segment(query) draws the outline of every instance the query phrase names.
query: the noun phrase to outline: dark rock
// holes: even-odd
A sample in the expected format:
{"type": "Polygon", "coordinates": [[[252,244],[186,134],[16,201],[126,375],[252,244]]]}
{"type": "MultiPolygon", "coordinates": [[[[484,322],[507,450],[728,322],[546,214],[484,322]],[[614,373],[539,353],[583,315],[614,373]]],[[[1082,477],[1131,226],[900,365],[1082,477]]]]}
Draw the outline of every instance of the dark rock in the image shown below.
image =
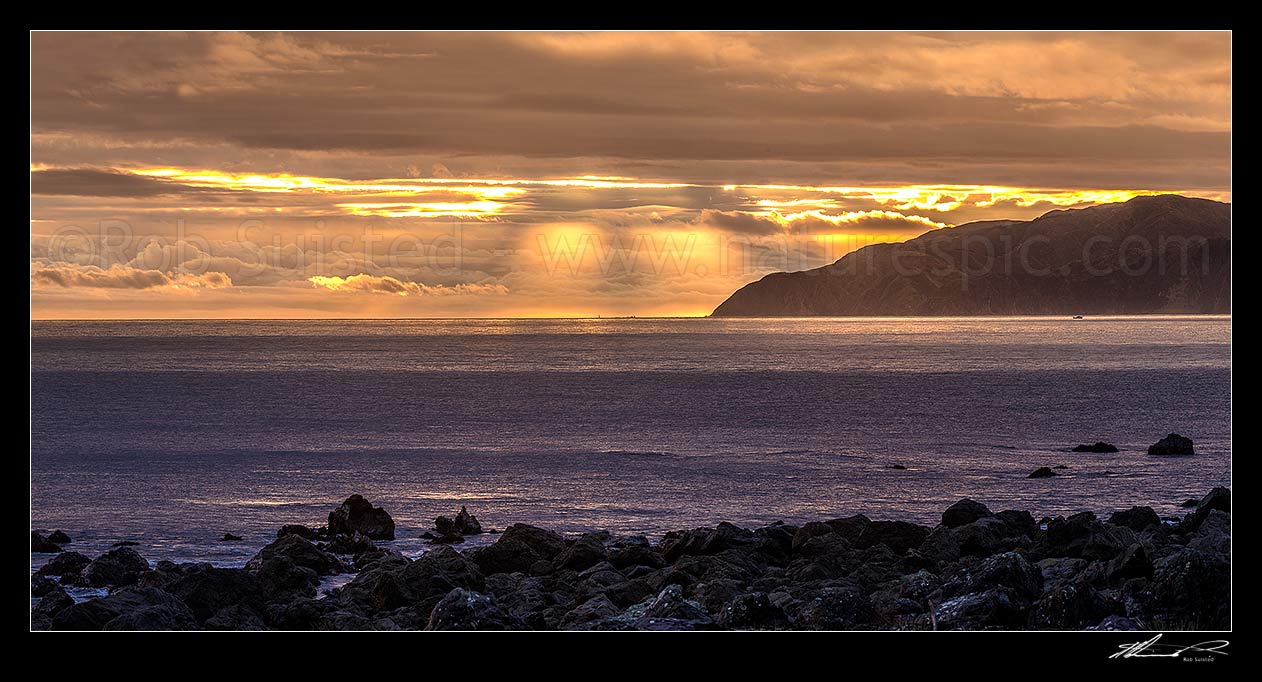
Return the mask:
{"type": "Polygon", "coordinates": [[[37,570],[35,576],[72,576],[78,574],[91,562],[90,558],[78,552],[66,551],[54,557],[48,562],[37,570]]]}
{"type": "Polygon", "coordinates": [[[590,533],[581,537],[557,556],[553,562],[556,568],[582,571],[603,561],[607,558],[607,553],[602,542],[595,534],[590,533]]]}
{"type": "Polygon", "coordinates": [[[1053,467],[1052,468],[1052,469],[1057,470],[1067,470],[1071,468],[1066,465],[1057,465],[1053,467]]]}
{"type": "Polygon", "coordinates": [[[127,547],[132,547],[137,546],[141,543],[134,541],[124,540],[113,543],[112,547],[118,548],[127,547]]]}
{"type": "Polygon", "coordinates": [[[1108,524],[1126,527],[1136,531],[1142,531],[1153,526],[1161,526],[1161,519],[1151,507],[1143,506],[1135,506],[1128,510],[1116,512],[1109,517],[1108,524]]]}
{"type": "Polygon", "coordinates": [[[67,544],[72,542],[72,538],[62,531],[60,530],[55,530],[48,535],[47,540],[52,543],[59,545],[67,544]]]}
{"type": "Polygon", "coordinates": [[[346,611],[333,611],[323,615],[315,624],[315,629],[322,631],[363,631],[375,629],[372,621],[359,614],[346,611]]]}
{"type": "Polygon", "coordinates": [[[1221,558],[1207,555],[1194,549],[1185,549],[1157,563],[1153,579],[1138,597],[1144,611],[1162,622],[1162,629],[1193,629],[1226,630],[1231,626],[1230,610],[1231,598],[1231,564],[1221,558]]]}
{"type": "Polygon", "coordinates": [[[1132,618],[1115,615],[1111,615],[1106,617],[1096,625],[1086,628],[1088,631],[1138,631],[1144,629],[1138,621],[1132,618]]]}
{"type": "Polygon", "coordinates": [[[411,562],[398,571],[397,577],[400,588],[414,602],[433,597],[442,597],[456,588],[462,588],[474,592],[479,592],[485,588],[485,578],[477,565],[450,547],[441,546],[427,552],[415,561],[411,562]]]}
{"type": "Polygon", "coordinates": [[[239,536],[233,534],[229,532],[225,532],[220,541],[229,542],[241,541],[243,538],[239,536]]]}
{"type": "Polygon", "coordinates": [[[906,466],[899,464],[891,464],[887,468],[895,470],[906,470],[907,468],[906,466]]]}
{"type": "Polygon", "coordinates": [[[1027,478],[1043,478],[1055,476],[1057,475],[1050,467],[1040,467],[1028,475],[1027,478]]]}
{"type": "Polygon", "coordinates": [[[797,611],[793,622],[796,627],[813,630],[844,630],[860,628],[875,622],[877,616],[869,598],[860,589],[853,587],[829,587],[820,590],[797,611]]]}
{"type": "Polygon", "coordinates": [[[1197,507],[1200,501],[1199,499],[1192,498],[1186,500],[1179,505],[1184,508],[1197,507]]]}
{"type": "Polygon", "coordinates": [[[863,549],[880,543],[901,554],[922,544],[930,532],[928,528],[913,523],[898,521],[872,521],[865,525],[854,543],[857,548],[863,549]]]}
{"type": "Polygon", "coordinates": [[[310,540],[314,540],[320,537],[320,533],[316,530],[301,524],[285,524],[277,532],[277,540],[287,535],[295,535],[310,540]]]}
{"type": "Polygon", "coordinates": [[[1222,487],[1216,487],[1198,502],[1196,510],[1184,520],[1180,527],[1186,531],[1190,531],[1198,528],[1211,511],[1217,510],[1227,514],[1231,514],[1231,494],[1229,489],[1222,487]]]}
{"type": "Polygon", "coordinates": [[[203,630],[226,631],[259,631],[267,629],[266,623],[258,612],[248,606],[241,604],[235,604],[219,610],[202,624],[203,630]]]}
{"type": "Polygon", "coordinates": [[[331,537],[328,543],[324,548],[325,551],[340,554],[357,554],[377,550],[376,546],[369,537],[362,533],[357,532],[349,534],[338,534],[331,537]]]}
{"type": "Polygon", "coordinates": [[[609,553],[607,559],[615,568],[622,570],[634,566],[644,566],[652,568],[663,568],[667,563],[660,553],[645,545],[631,545],[618,548],[609,553]]]}
{"type": "Polygon", "coordinates": [[[32,597],[42,597],[57,589],[61,589],[57,581],[45,576],[39,575],[33,575],[31,578],[31,593],[32,597]]]}
{"type": "Polygon", "coordinates": [[[669,629],[680,629],[693,630],[712,629],[714,625],[713,619],[699,604],[684,598],[682,588],[678,585],[669,585],[650,601],[637,625],[637,629],[664,629],[657,621],[668,621],[669,629]]]}
{"type": "Polygon", "coordinates": [[[1030,613],[1029,626],[1034,629],[1045,630],[1072,630],[1081,629],[1099,621],[1121,607],[1120,603],[1112,602],[1089,585],[1078,583],[1069,583],[1054,588],[1035,603],[1030,613]]]}
{"type": "Polygon", "coordinates": [[[1043,592],[1042,573],[1017,552],[1005,552],[982,560],[973,566],[963,570],[945,582],[942,587],[942,594],[946,599],[966,594],[983,592],[993,588],[1006,588],[1012,595],[1028,601],[1036,600],[1043,592]]]}
{"type": "Polygon", "coordinates": [[[514,524],[505,530],[493,545],[474,551],[471,557],[484,574],[523,572],[529,572],[534,563],[541,560],[550,561],[566,549],[566,542],[556,533],[525,524],[514,524]]]}
{"type": "Polygon", "coordinates": [[[328,531],[331,535],[340,533],[349,534],[359,532],[373,540],[392,540],[395,536],[395,524],[392,518],[384,509],[374,506],[362,496],[355,494],[346,499],[340,507],[329,514],[328,521],[328,531]]]}
{"type": "Polygon", "coordinates": [[[1198,551],[1209,556],[1214,556],[1230,562],[1231,548],[1231,516],[1214,508],[1188,536],[1187,547],[1198,551]]]}
{"type": "Polygon", "coordinates": [[[598,594],[564,614],[559,624],[562,629],[578,629],[583,626],[616,616],[621,612],[605,594],[598,594]]]}
{"type": "Polygon", "coordinates": [[[497,603],[494,597],[458,588],[448,593],[434,606],[425,630],[488,631],[518,630],[525,629],[525,625],[517,618],[505,612],[497,603]]]}
{"type": "Polygon", "coordinates": [[[256,571],[266,560],[276,556],[286,556],[297,565],[311,569],[319,575],[332,575],[342,572],[344,567],[336,556],[322,550],[309,541],[296,534],[288,534],[265,546],[246,564],[245,570],[256,571]]]}
{"type": "Polygon", "coordinates": [[[1009,589],[1000,587],[985,592],[968,594],[953,598],[938,604],[933,611],[933,620],[937,629],[946,630],[1018,629],[1025,624],[1028,612],[1028,602],[1016,595],[1009,589]]]}
{"type": "Polygon", "coordinates": [[[1083,444],[1075,446],[1072,450],[1073,452],[1088,453],[1114,453],[1118,452],[1118,448],[1110,443],[1102,442],[1097,442],[1091,445],[1083,444]]]}
{"type": "Polygon", "coordinates": [[[429,544],[447,545],[464,543],[465,539],[464,536],[455,532],[450,532],[445,534],[439,535],[428,534],[429,544]]]}
{"type": "Polygon", "coordinates": [[[449,517],[440,515],[436,517],[434,523],[437,536],[453,535],[457,534],[455,521],[449,517]]]}
{"type": "Polygon", "coordinates": [[[51,589],[45,593],[33,609],[33,616],[44,616],[51,619],[59,612],[75,603],[62,587],[58,585],[54,585],[51,589]]]}
{"type": "Polygon", "coordinates": [[[61,547],[47,539],[36,531],[31,531],[31,553],[56,553],[64,551],[61,547]]]}
{"type": "Polygon", "coordinates": [[[1165,456],[1174,455],[1194,455],[1193,441],[1178,434],[1171,433],[1148,448],[1148,454],[1165,456]]]}
{"type": "Polygon", "coordinates": [[[1044,589],[1048,591],[1057,586],[1071,581],[1079,575],[1087,566],[1088,562],[1079,558],[1060,557],[1040,560],[1036,565],[1039,569],[1043,580],[1044,589]]]}
{"type": "Polygon", "coordinates": [[[477,518],[468,512],[465,506],[462,505],[460,512],[456,515],[454,523],[456,532],[465,535],[483,534],[483,530],[477,518]]]}
{"type": "Polygon", "coordinates": [[[973,522],[980,518],[991,516],[990,510],[983,504],[968,498],[964,498],[949,507],[943,512],[941,522],[946,527],[953,528],[973,522]]]}
{"type": "Polygon", "coordinates": [[[1134,543],[1108,563],[1105,574],[1107,580],[1111,583],[1119,583],[1130,578],[1150,578],[1153,574],[1153,565],[1142,544],[1134,543]]]}
{"type": "Polygon", "coordinates": [[[239,605],[258,611],[262,610],[266,597],[262,584],[253,572],[241,569],[217,568],[206,563],[189,568],[183,575],[166,585],[165,590],[188,606],[197,622],[203,622],[227,607],[239,605]]]}
{"type": "Polygon", "coordinates": [[[91,561],[82,571],[83,582],[87,585],[96,587],[129,585],[135,583],[141,574],[149,570],[149,563],[130,547],[122,547],[110,551],[91,561]]]}
{"type": "Polygon", "coordinates": [[[788,620],[782,609],[772,604],[764,591],[738,595],[730,601],[719,611],[718,624],[725,629],[733,630],[756,629],[776,629],[788,626],[788,620]]]}
{"type": "Polygon", "coordinates": [[[259,586],[269,600],[284,600],[299,597],[316,597],[319,577],[315,570],[295,564],[289,556],[277,555],[263,560],[254,570],[259,586]]]}
{"type": "Polygon", "coordinates": [[[180,630],[197,629],[190,611],[178,598],[158,588],[128,587],[105,596],[68,606],[58,612],[52,619],[52,630],[99,630],[103,629],[124,630],[180,630]]]}
{"type": "Polygon", "coordinates": [[[267,605],[264,611],[264,619],[272,629],[285,630],[311,631],[317,629],[321,626],[326,615],[338,609],[338,604],[325,600],[320,600],[309,598],[301,598],[290,601],[272,603],[267,605]]]}
{"type": "Polygon", "coordinates": [[[1048,521],[1046,530],[1041,535],[1032,552],[1039,558],[1074,557],[1095,560],[1108,561],[1137,541],[1138,537],[1135,532],[1125,527],[1100,523],[1091,512],[1084,512],[1067,518],[1057,517],[1048,521]]]}
{"type": "Polygon", "coordinates": [[[1028,511],[1020,510],[1004,510],[994,515],[1016,534],[1027,537],[1033,537],[1038,530],[1038,524],[1033,517],[1028,511]]]}

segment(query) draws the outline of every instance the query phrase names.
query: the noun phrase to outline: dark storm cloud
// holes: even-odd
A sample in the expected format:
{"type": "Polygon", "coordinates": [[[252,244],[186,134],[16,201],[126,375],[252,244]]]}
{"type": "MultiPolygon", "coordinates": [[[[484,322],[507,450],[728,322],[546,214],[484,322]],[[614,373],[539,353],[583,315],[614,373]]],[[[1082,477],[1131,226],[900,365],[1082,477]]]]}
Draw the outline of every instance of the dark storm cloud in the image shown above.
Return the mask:
{"type": "Polygon", "coordinates": [[[204,195],[216,193],[202,188],[190,187],[160,179],[122,172],[77,168],[36,170],[31,172],[31,193],[41,195],[62,195],[96,197],[120,197],[137,198],[193,194],[204,195]]]}

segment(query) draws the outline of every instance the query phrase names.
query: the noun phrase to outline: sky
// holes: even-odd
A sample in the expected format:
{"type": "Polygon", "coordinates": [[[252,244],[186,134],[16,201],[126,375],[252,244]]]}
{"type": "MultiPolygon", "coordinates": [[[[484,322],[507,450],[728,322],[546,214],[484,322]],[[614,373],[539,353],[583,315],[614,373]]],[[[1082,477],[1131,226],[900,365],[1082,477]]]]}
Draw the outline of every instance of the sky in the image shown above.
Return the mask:
{"type": "Polygon", "coordinates": [[[902,240],[976,220],[1033,218],[1046,212],[1166,192],[1230,201],[1231,66],[1229,33],[547,32],[133,33],[31,33],[31,315],[35,319],[607,316],[705,315],[739,287],[770,272],[818,267],[869,244],[902,240]]]}

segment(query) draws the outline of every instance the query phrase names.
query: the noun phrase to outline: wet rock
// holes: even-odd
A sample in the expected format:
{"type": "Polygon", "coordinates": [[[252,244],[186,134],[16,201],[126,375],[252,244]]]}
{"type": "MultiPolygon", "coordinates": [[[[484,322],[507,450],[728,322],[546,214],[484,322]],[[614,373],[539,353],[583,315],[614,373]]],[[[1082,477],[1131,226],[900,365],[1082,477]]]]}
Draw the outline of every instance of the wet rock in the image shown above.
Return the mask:
{"type": "Polygon", "coordinates": [[[235,535],[229,532],[225,532],[220,541],[229,542],[233,542],[242,541],[242,537],[235,535]]]}
{"type": "Polygon", "coordinates": [[[288,535],[295,535],[310,540],[314,540],[320,537],[321,534],[316,530],[301,524],[285,524],[277,531],[277,540],[288,535]]]}
{"type": "Polygon", "coordinates": [[[622,570],[634,566],[643,566],[656,569],[666,566],[666,562],[660,553],[646,545],[630,545],[613,550],[608,554],[607,559],[615,568],[622,570]]]}
{"type": "Polygon", "coordinates": [[[242,604],[235,604],[219,610],[202,624],[203,630],[225,631],[257,631],[266,630],[267,626],[261,615],[254,609],[242,604]]]}
{"type": "Polygon", "coordinates": [[[182,575],[165,586],[165,590],[188,606],[197,622],[203,622],[225,608],[238,605],[261,611],[266,600],[266,593],[260,581],[254,573],[246,570],[214,567],[208,564],[200,564],[187,569],[182,575]]]}
{"type": "Polygon", "coordinates": [[[556,568],[582,571],[606,560],[607,553],[599,535],[590,532],[581,537],[559,554],[553,562],[556,568]]]}
{"type": "Polygon", "coordinates": [[[294,564],[308,568],[320,575],[334,575],[342,572],[344,567],[337,557],[320,549],[316,545],[296,534],[288,534],[265,546],[246,564],[245,569],[251,571],[258,570],[264,561],[276,556],[287,556],[294,564]]]}
{"type": "Polygon", "coordinates": [[[887,468],[895,470],[907,470],[906,466],[899,464],[890,464],[887,468]]]}
{"type": "Polygon", "coordinates": [[[991,516],[990,510],[983,504],[968,498],[963,498],[946,509],[942,515],[941,524],[949,528],[953,528],[971,523],[981,518],[991,516]]]}
{"type": "Polygon", "coordinates": [[[1231,494],[1229,489],[1217,486],[1199,501],[1195,511],[1184,520],[1179,526],[1186,531],[1196,530],[1211,512],[1216,510],[1227,514],[1231,514],[1231,494]]]}
{"type": "Polygon", "coordinates": [[[296,564],[287,556],[279,555],[263,560],[254,570],[259,586],[269,600],[282,600],[300,597],[315,597],[320,578],[314,570],[296,564]]]}
{"type": "Polygon", "coordinates": [[[1111,615],[1106,617],[1096,625],[1086,628],[1088,631],[1138,631],[1144,629],[1139,621],[1128,617],[1116,615],[1111,615]]]}
{"type": "Polygon", "coordinates": [[[1111,583],[1117,583],[1134,578],[1148,578],[1152,576],[1154,567],[1143,545],[1139,543],[1134,543],[1108,563],[1105,573],[1106,579],[1111,583]]]}
{"type": "Polygon", "coordinates": [[[95,587],[114,586],[123,586],[135,583],[141,575],[149,570],[149,563],[138,553],[129,547],[122,547],[110,551],[94,559],[81,572],[84,584],[95,587]]]}
{"type": "Polygon", "coordinates": [[[1088,453],[1114,453],[1118,452],[1118,448],[1112,444],[1104,442],[1097,442],[1091,445],[1083,444],[1075,446],[1072,450],[1073,452],[1088,453]]]}
{"type": "Polygon", "coordinates": [[[1031,479],[1052,477],[1057,475],[1050,467],[1039,467],[1026,477],[1031,479]]]}
{"type": "Polygon", "coordinates": [[[598,594],[582,603],[565,614],[560,622],[560,628],[565,629],[574,629],[609,618],[616,616],[621,612],[612,602],[609,598],[602,594],[598,594]]]}
{"type": "Polygon", "coordinates": [[[392,540],[395,536],[395,524],[392,518],[384,509],[374,506],[362,496],[355,494],[346,499],[341,506],[328,515],[328,532],[332,535],[341,533],[350,535],[358,531],[372,540],[392,540]]]}
{"type": "Polygon", "coordinates": [[[865,525],[854,542],[855,547],[862,549],[878,544],[884,544],[895,552],[901,554],[922,544],[930,532],[928,528],[913,523],[898,521],[872,521],[865,525]]]}
{"type": "Polygon", "coordinates": [[[47,536],[47,541],[59,545],[64,545],[72,542],[71,537],[61,530],[55,530],[47,536]]]}
{"type": "Polygon", "coordinates": [[[675,630],[696,630],[713,629],[714,621],[698,603],[684,598],[682,588],[677,585],[669,585],[649,602],[637,624],[637,629],[648,630],[670,629],[675,630]]]}
{"type": "Polygon", "coordinates": [[[788,620],[782,609],[772,604],[765,592],[754,592],[736,596],[720,609],[717,621],[722,628],[732,630],[763,629],[778,629],[787,627],[788,620]]]}
{"type": "Polygon", "coordinates": [[[520,620],[504,611],[492,596],[457,588],[448,593],[433,608],[425,630],[494,631],[525,629],[525,625],[520,620]]]}
{"type": "Polygon", "coordinates": [[[964,569],[946,581],[941,588],[943,597],[950,598],[971,593],[977,593],[1000,587],[1009,590],[1011,595],[1030,601],[1038,598],[1043,592],[1042,573],[1017,552],[1006,552],[982,560],[974,565],[964,569]]]}
{"type": "Polygon", "coordinates": [[[859,629],[876,622],[877,616],[868,596],[856,587],[829,587],[820,590],[799,609],[793,620],[795,627],[813,630],[840,630],[859,629]]]}
{"type": "Polygon", "coordinates": [[[1118,603],[1110,600],[1089,585],[1078,583],[1068,583],[1054,588],[1035,603],[1030,613],[1029,626],[1034,629],[1047,630],[1066,630],[1081,629],[1099,621],[1122,606],[1118,603]]]}
{"type": "Polygon", "coordinates": [[[64,551],[61,547],[49,540],[36,531],[31,531],[31,553],[56,553],[64,551]]]}
{"type": "Polygon", "coordinates": [[[36,576],[72,576],[78,574],[91,562],[90,558],[78,552],[66,551],[52,558],[49,562],[36,571],[36,576]]]}
{"type": "Polygon", "coordinates": [[[1079,558],[1061,558],[1043,559],[1036,564],[1042,576],[1044,588],[1048,591],[1057,586],[1073,580],[1088,566],[1088,562],[1079,558]]]}
{"type": "Polygon", "coordinates": [[[1108,524],[1126,527],[1136,531],[1141,531],[1153,526],[1161,526],[1161,519],[1151,507],[1143,506],[1135,506],[1128,510],[1116,512],[1109,517],[1108,524]]]}
{"type": "Polygon", "coordinates": [[[477,518],[468,512],[465,506],[462,505],[460,511],[455,518],[455,531],[463,535],[472,535],[481,534],[483,530],[481,525],[477,518]]]}
{"type": "Polygon", "coordinates": [[[1193,549],[1185,549],[1159,562],[1155,568],[1153,579],[1138,597],[1144,611],[1163,622],[1163,629],[1202,629],[1225,630],[1230,628],[1230,607],[1231,591],[1229,562],[1193,549]]]}
{"type": "Polygon", "coordinates": [[[562,537],[553,532],[525,524],[514,524],[505,530],[493,545],[479,549],[472,553],[472,559],[479,567],[484,574],[521,572],[529,572],[534,563],[541,560],[550,561],[566,549],[566,543],[562,537]]]}
{"type": "Polygon", "coordinates": [[[338,534],[331,537],[329,543],[324,547],[325,551],[340,554],[357,554],[377,550],[376,546],[368,536],[359,532],[348,534],[338,534]]]}
{"type": "Polygon", "coordinates": [[[1198,506],[1200,499],[1191,498],[1186,500],[1180,504],[1180,507],[1185,508],[1190,508],[1198,506]]]}
{"type": "Polygon", "coordinates": [[[38,575],[31,576],[31,593],[32,597],[42,597],[57,589],[60,589],[58,582],[46,576],[38,575]]]}
{"type": "Polygon", "coordinates": [[[1038,530],[1038,524],[1031,514],[1027,511],[1021,510],[1006,510],[996,513],[995,517],[1001,521],[1016,534],[1021,536],[1030,537],[1034,536],[1038,530]]]}
{"type": "Polygon", "coordinates": [[[1210,511],[1196,528],[1188,537],[1187,547],[1198,551],[1209,556],[1215,556],[1230,562],[1231,548],[1231,515],[1215,509],[1210,511]]]}
{"type": "Polygon", "coordinates": [[[158,588],[127,587],[102,597],[71,605],[59,611],[52,619],[52,630],[147,629],[176,630],[196,629],[196,624],[188,609],[178,598],[158,588]]]}
{"type": "Polygon", "coordinates": [[[264,610],[264,619],[272,629],[283,630],[312,631],[320,627],[326,615],[338,609],[337,604],[326,600],[318,600],[310,598],[300,598],[295,600],[268,604],[264,610]]]}
{"type": "Polygon", "coordinates": [[[1169,456],[1176,455],[1190,455],[1194,454],[1193,440],[1177,434],[1171,433],[1154,444],[1149,446],[1147,454],[1152,455],[1169,456]]]}
{"type": "Polygon", "coordinates": [[[53,585],[41,598],[33,609],[33,616],[42,616],[50,618],[55,617],[59,612],[75,603],[74,601],[62,587],[58,585],[53,585]]]}
{"type": "Polygon", "coordinates": [[[953,598],[938,604],[933,612],[933,621],[940,630],[1018,629],[1025,623],[1028,612],[1028,602],[1005,588],[997,588],[981,593],[968,594],[953,598]]]}

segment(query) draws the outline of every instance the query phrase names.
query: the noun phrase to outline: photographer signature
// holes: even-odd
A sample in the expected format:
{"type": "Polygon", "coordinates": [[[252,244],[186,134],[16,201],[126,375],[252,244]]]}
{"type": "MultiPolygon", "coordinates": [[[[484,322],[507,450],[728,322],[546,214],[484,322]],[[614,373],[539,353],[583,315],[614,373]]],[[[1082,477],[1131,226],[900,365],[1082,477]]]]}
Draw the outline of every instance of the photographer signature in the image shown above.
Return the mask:
{"type": "Polygon", "coordinates": [[[1163,634],[1159,634],[1146,641],[1137,642],[1120,645],[1120,650],[1109,657],[1111,659],[1124,658],[1181,658],[1185,653],[1196,654],[1206,654],[1211,658],[1216,654],[1228,655],[1223,649],[1230,644],[1227,640],[1212,640],[1190,645],[1175,645],[1158,643],[1163,634]]]}

